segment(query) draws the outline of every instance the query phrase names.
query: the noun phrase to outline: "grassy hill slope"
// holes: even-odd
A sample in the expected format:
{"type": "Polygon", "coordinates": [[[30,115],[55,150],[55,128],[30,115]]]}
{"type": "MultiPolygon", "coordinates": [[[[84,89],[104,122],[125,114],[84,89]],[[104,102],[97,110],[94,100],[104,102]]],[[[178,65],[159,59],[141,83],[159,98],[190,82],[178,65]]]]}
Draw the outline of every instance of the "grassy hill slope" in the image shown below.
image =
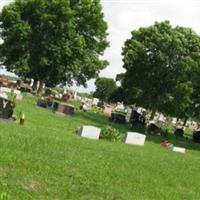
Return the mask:
{"type": "MultiPolygon", "coordinates": [[[[81,200],[130,200],[161,200],[165,199],[196,200],[200,199],[200,172],[199,168],[200,164],[200,145],[185,140],[177,141],[172,138],[170,141],[176,144],[187,148],[186,154],[175,153],[160,147],[161,138],[157,136],[148,136],[147,140],[144,147],[126,145],[120,142],[113,143],[101,140],[95,141],[82,138],[75,134],[75,130],[82,125],[94,125],[100,127],[104,126],[109,123],[107,117],[99,114],[78,112],[72,117],[64,117],[54,114],[52,111],[40,108],[35,105],[36,100],[32,97],[27,97],[21,102],[17,104],[16,113],[21,111],[25,113],[27,120],[24,126],[21,126],[17,123],[9,123],[0,121],[0,192],[6,192],[12,200],[27,200],[31,199],[40,200],[64,200],[68,199],[81,200]]],[[[124,126],[112,124],[124,134],[128,129],[124,126]]]]}

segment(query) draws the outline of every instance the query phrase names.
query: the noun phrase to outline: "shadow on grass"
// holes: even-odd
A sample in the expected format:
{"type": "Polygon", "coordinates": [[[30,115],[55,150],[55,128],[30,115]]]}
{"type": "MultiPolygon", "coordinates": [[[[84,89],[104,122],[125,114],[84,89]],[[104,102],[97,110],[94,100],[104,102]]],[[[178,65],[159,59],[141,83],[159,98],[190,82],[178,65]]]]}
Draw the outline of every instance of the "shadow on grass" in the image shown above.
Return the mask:
{"type": "Polygon", "coordinates": [[[86,121],[88,125],[88,121],[91,122],[91,125],[95,125],[101,128],[102,128],[108,125],[119,130],[120,132],[124,134],[128,131],[135,131],[143,133],[145,132],[145,128],[141,127],[137,127],[131,128],[129,125],[125,124],[120,124],[109,121],[109,117],[105,115],[100,113],[88,112],[83,112],[80,111],[76,112],[75,116],[81,119],[85,118],[84,119],[84,121],[86,121]]]}
{"type": "MultiPolygon", "coordinates": [[[[91,124],[100,128],[103,128],[108,125],[119,130],[122,134],[122,139],[126,133],[127,132],[129,131],[136,132],[144,134],[146,134],[146,128],[142,126],[138,126],[130,127],[129,125],[125,124],[120,124],[109,121],[109,117],[101,113],[97,113],[89,111],[87,112],[80,111],[76,111],[74,117],[76,117],[82,120],[83,125],[84,123],[85,122],[88,126],[90,122],[91,124]]],[[[152,142],[159,144],[160,144],[162,141],[167,140],[175,146],[186,148],[187,150],[191,150],[200,151],[200,144],[193,142],[191,138],[186,139],[186,137],[182,138],[176,138],[174,134],[172,129],[170,129],[168,136],[169,137],[165,137],[157,135],[145,135],[147,136],[146,140],[152,142]]]]}

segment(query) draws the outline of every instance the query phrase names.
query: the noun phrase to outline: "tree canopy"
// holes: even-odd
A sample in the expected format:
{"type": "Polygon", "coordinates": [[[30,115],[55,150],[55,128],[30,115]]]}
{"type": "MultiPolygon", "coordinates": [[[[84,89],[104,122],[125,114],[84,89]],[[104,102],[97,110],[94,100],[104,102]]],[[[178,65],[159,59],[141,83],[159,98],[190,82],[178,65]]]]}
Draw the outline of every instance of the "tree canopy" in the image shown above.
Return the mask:
{"type": "Polygon", "coordinates": [[[0,45],[1,53],[0,58],[3,66],[4,64],[7,70],[15,73],[20,76],[31,78],[35,79],[50,86],[54,86],[59,83],[65,83],[72,84],[73,80],[79,85],[85,85],[87,80],[93,78],[97,77],[100,71],[106,67],[107,61],[99,59],[108,45],[107,38],[107,27],[99,0],[62,0],[58,1],[52,0],[16,0],[4,8],[0,14],[0,36],[4,42],[0,45]]]}
{"type": "Polygon", "coordinates": [[[126,71],[123,75],[120,75],[122,81],[122,85],[126,94],[127,101],[152,110],[152,118],[156,110],[169,114],[177,116],[180,114],[183,115],[188,107],[193,103],[194,87],[197,83],[194,74],[199,71],[200,51],[200,37],[194,32],[191,29],[182,27],[172,27],[168,20],[160,23],[156,22],[155,24],[149,27],[139,29],[132,32],[132,37],[125,42],[122,53],[123,57],[124,67],[126,71]]]}
{"type": "Polygon", "coordinates": [[[95,82],[96,90],[93,95],[93,96],[98,98],[103,101],[108,102],[110,99],[113,93],[117,88],[116,83],[112,78],[108,78],[102,77],[101,78],[97,78],[97,80],[95,82]]]}

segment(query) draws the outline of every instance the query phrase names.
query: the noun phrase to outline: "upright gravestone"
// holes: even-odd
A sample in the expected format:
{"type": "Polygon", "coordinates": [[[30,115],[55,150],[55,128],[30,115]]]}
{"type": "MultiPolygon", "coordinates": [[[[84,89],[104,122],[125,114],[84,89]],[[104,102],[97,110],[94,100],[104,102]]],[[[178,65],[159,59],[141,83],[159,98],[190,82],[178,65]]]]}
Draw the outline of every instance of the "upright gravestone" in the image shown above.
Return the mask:
{"type": "Polygon", "coordinates": [[[143,146],[145,142],[146,136],[142,134],[135,132],[127,132],[126,136],[125,137],[125,141],[123,141],[127,144],[136,145],[143,146]]]}
{"type": "Polygon", "coordinates": [[[1,98],[0,96],[0,118],[7,119],[11,118],[13,113],[13,106],[12,102],[4,98],[1,98]]]}
{"type": "Polygon", "coordinates": [[[11,91],[11,89],[6,87],[0,87],[0,92],[5,93],[10,93],[11,91]]]}
{"type": "Polygon", "coordinates": [[[0,93],[0,97],[4,99],[8,99],[8,95],[5,93],[0,93]]]}
{"type": "Polygon", "coordinates": [[[58,114],[67,115],[73,115],[75,110],[75,107],[71,105],[62,103],[54,102],[53,107],[54,111],[58,114]]]}
{"type": "Polygon", "coordinates": [[[97,106],[99,101],[99,99],[97,98],[93,98],[92,103],[93,105],[97,106]]]}
{"type": "Polygon", "coordinates": [[[104,114],[109,115],[107,116],[111,116],[112,111],[112,107],[110,106],[105,106],[104,111],[103,109],[104,114]]]}
{"type": "Polygon", "coordinates": [[[81,137],[84,137],[90,139],[98,140],[100,135],[101,129],[93,126],[82,126],[80,130],[80,133],[79,133],[81,137]]]}
{"type": "Polygon", "coordinates": [[[19,90],[13,90],[13,93],[16,95],[21,95],[21,91],[19,90]]]}

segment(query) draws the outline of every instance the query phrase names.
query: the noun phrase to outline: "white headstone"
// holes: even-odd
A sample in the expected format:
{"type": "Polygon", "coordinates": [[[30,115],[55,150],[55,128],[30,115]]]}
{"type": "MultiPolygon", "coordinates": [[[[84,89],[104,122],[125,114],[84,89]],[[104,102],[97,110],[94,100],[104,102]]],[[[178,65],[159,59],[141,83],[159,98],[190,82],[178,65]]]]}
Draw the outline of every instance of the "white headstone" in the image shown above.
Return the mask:
{"type": "Polygon", "coordinates": [[[89,106],[87,104],[83,104],[83,110],[88,111],[89,110],[89,106]]]}
{"type": "Polygon", "coordinates": [[[8,97],[6,93],[0,93],[0,97],[6,99],[8,99],[8,97]]]}
{"type": "Polygon", "coordinates": [[[136,132],[127,132],[126,136],[125,137],[125,142],[126,144],[137,145],[143,146],[145,142],[146,137],[147,136],[136,132]]]}
{"type": "Polygon", "coordinates": [[[112,107],[107,106],[103,109],[105,110],[103,111],[105,114],[110,116],[112,112],[112,107]]]}
{"type": "Polygon", "coordinates": [[[177,120],[176,118],[172,118],[172,123],[175,124],[176,124],[177,120]]]}
{"type": "Polygon", "coordinates": [[[83,126],[80,130],[80,136],[83,137],[91,139],[98,140],[100,135],[101,129],[93,126],[83,126]]]}
{"type": "Polygon", "coordinates": [[[97,98],[93,98],[93,100],[92,104],[97,106],[99,101],[99,99],[97,98]]]}
{"type": "Polygon", "coordinates": [[[0,89],[1,92],[10,93],[11,91],[11,89],[10,88],[2,87],[0,89]]]}
{"type": "Polygon", "coordinates": [[[186,152],[186,149],[185,148],[177,147],[173,147],[173,151],[175,152],[184,153],[186,152]]]}
{"type": "Polygon", "coordinates": [[[21,94],[21,91],[19,90],[14,90],[14,92],[13,90],[14,94],[19,95],[21,94]]]}
{"type": "Polygon", "coordinates": [[[80,96],[76,96],[76,100],[80,100],[81,102],[81,97],[80,96]]]}
{"type": "Polygon", "coordinates": [[[31,79],[30,87],[32,87],[34,82],[34,79],[31,79]]]}

